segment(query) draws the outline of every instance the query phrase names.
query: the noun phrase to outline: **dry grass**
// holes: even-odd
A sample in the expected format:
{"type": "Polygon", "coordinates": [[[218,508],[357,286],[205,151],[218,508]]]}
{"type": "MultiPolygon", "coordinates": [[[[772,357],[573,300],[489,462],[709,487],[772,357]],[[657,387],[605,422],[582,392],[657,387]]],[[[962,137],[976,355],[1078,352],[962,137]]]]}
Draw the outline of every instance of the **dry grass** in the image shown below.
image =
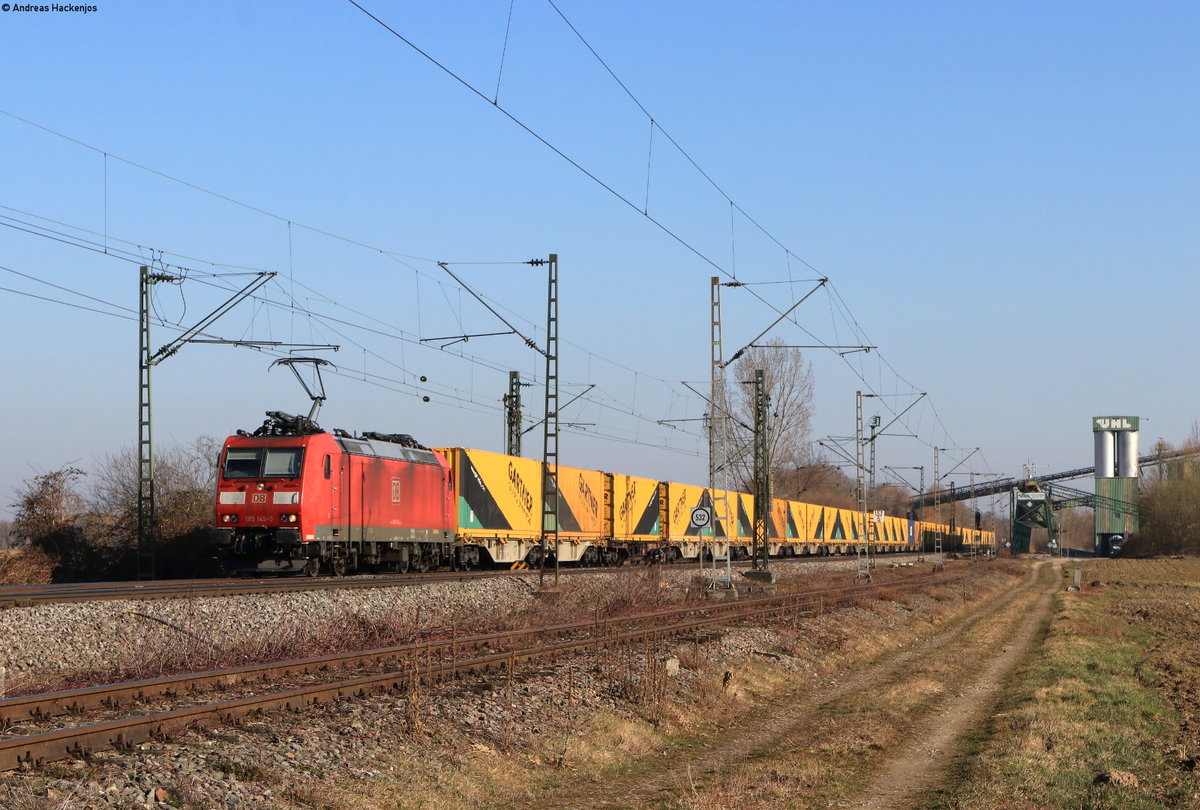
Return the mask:
{"type": "MultiPolygon", "coordinates": [[[[952,691],[947,685],[968,683],[976,677],[979,659],[1004,645],[1010,623],[1024,610],[1024,599],[999,614],[981,617],[960,639],[932,655],[918,658],[866,692],[858,692],[823,707],[810,723],[802,724],[774,749],[758,752],[754,759],[736,772],[691,785],[671,807],[704,808],[753,806],[770,807],[821,808],[849,803],[863,790],[865,775],[894,752],[903,752],[920,742],[912,739],[913,732],[938,711],[940,697],[952,691]]],[[[873,651],[883,651],[888,642],[869,632],[869,618],[863,621],[874,643],[853,642],[855,661],[871,656],[873,651]]],[[[916,626],[892,634],[891,643],[907,641],[916,626]]],[[[945,601],[962,598],[950,586],[946,586],[945,601]]]]}
{"type": "Polygon", "coordinates": [[[212,644],[204,630],[208,618],[201,610],[170,624],[148,614],[132,614],[147,626],[147,632],[128,648],[114,667],[62,676],[42,674],[7,683],[7,697],[104,683],[160,677],[174,674],[325,655],[470,634],[544,626],[594,616],[600,618],[667,606],[679,602],[679,592],[661,588],[655,568],[641,568],[624,571],[616,581],[580,583],[552,601],[536,601],[524,609],[479,615],[468,621],[456,621],[441,611],[422,611],[410,617],[372,617],[350,612],[315,625],[302,616],[273,628],[271,635],[227,645],[212,644]]]}
{"type": "Polygon", "coordinates": [[[45,584],[50,582],[55,563],[54,559],[42,550],[27,547],[0,551],[0,585],[12,585],[45,584]]]}
{"type": "MultiPolygon", "coordinates": [[[[540,781],[539,799],[528,807],[591,806],[603,799],[611,803],[629,783],[638,784],[668,764],[684,770],[691,752],[736,739],[740,728],[756,719],[787,710],[790,702],[845,676],[849,670],[926,632],[930,624],[964,608],[972,600],[1008,587],[1002,579],[993,577],[989,588],[946,586],[945,603],[924,599],[921,620],[908,613],[907,626],[897,627],[895,618],[906,609],[897,603],[868,600],[866,609],[840,610],[794,627],[784,621],[771,626],[780,641],[771,649],[794,648],[803,664],[798,672],[757,656],[746,662],[723,661],[695,641],[676,646],[675,653],[685,665],[682,683],[668,685],[660,717],[651,718],[633,705],[629,717],[636,718],[643,732],[652,732],[653,750],[636,764],[618,756],[616,770],[605,769],[606,758],[579,752],[567,766],[609,786],[589,795],[540,781]],[[837,651],[813,637],[817,626],[821,635],[842,640],[837,651]]],[[[951,670],[959,676],[974,669],[976,658],[962,655],[948,668],[919,673],[902,673],[894,689],[882,684],[879,692],[845,706],[835,705],[820,716],[817,725],[773,747],[769,741],[751,739],[745,744],[752,757],[731,772],[714,774],[693,770],[687,778],[677,777],[671,793],[660,795],[654,806],[692,808],[791,807],[826,807],[855,793],[863,767],[881,756],[911,729],[914,714],[929,711],[930,685],[940,688],[951,670]],[[866,707],[870,717],[855,713],[866,707]]],[[[590,728],[584,736],[604,753],[619,743],[590,728]]]]}
{"type": "Polygon", "coordinates": [[[80,806],[73,791],[50,789],[47,795],[41,796],[32,796],[28,792],[17,787],[0,785],[0,806],[8,810],[74,810],[80,806]]]}
{"type": "Polygon", "coordinates": [[[1200,783],[1193,767],[1200,749],[1200,732],[1194,731],[1194,718],[1200,717],[1200,634],[1193,609],[1180,599],[1179,587],[1200,587],[1200,565],[1193,561],[1153,560],[1088,561],[1082,594],[1064,594],[1042,650],[1011,680],[1002,708],[976,742],[973,758],[965,762],[959,786],[928,798],[929,808],[1049,807],[1128,808],[1200,807],[1200,783]],[[1109,583],[1096,589],[1085,584],[1094,580],[1109,583]]]}
{"type": "Polygon", "coordinates": [[[1178,585],[1190,588],[1200,587],[1200,559],[1184,558],[1180,559],[1106,559],[1082,561],[1077,565],[1069,564],[1064,567],[1064,576],[1071,576],[1071,571],[1077,567],[1082,567],[1084,583],[1098,581],[1103,584],[1137,587],[1171,585],[1178,585]]]}
{"type": "Polygon", "coordinates": [[[924,590],[925,595],[934,600],[940,602],[945,602],[951,600],[951,595],[948,589],[944,586],[934,586],[924,590]]]}
{"type": "MultiPolygon", "coordinates": [[[[278,787],[279,806],[356,810],[360,808],[573,807],[571,791],[595,783],[589,802],[613,797],[606,786],[627,784],[731,739],[745,722],[775,712],[790,699],[822,689],[854,668],[914,639],[989,592],[966,586],[938,585],[940,599],[904,591],[902,600],[866,598],[860,606],[797,622],[783,621],[727,634],[750,633],[748,646],[783,654],[785,662],[755,655],[748,661],[721,658],[721,639],[617,651],[600,661],[598,677],[619,699],[615,710],[600,710],[577,701],[539,717],[540,735],[515,723],[484,737],[471,729],[431,718],[428,707],[443,697],[432,688],[401,705],[403,735],[390,743],[391,760],[378,768],[385,773],[366,782],[323,773],[278,787]],[[669,653],[680,659],[680,675],[667,677],[662,659],[669,653]]],[[[727,773],[695,773],[676,782],[669,806],[707,810],[728,807],[824,807],[831,796],[853,795],[856,770],[896,742],[889,735],[911,726],[909,712],[946,673],[912,673],[910,680],[882,687],[870,703],[877,713],[871,722],[850,724],[841,709],[825,717],[815,737],[760,753],[763,757],[727,773]]],[[[219,666],[403,642],[419,635],[449,634],[448,617],[432,612],[410,623],[370,620],[349,615],[325,627],[287,626],[273,640],[219,650],[183,633],[171,634],[171,642],[149,640],[131,654],[130,677],[143,677],[181,667],[219,666]]],[[[653,571],[633,569],[613,582],[612,578],[472,627],[456,626],[457,634],[509,626],[521,627],[666,606],[680,599],[678,592],[661,588],[653,571]]],[[[848,585],[845,575],[786,584],[807,590],[848,585]]],[[[166,786],[179,807],[195,804],[186,784],[166,786]]],[[[565,690],[570,681],[560,673],[524,675],[515,685],[546,677],[565,690]]],[[[993,589],[1006,586],[992,577],[993,589]]]]}

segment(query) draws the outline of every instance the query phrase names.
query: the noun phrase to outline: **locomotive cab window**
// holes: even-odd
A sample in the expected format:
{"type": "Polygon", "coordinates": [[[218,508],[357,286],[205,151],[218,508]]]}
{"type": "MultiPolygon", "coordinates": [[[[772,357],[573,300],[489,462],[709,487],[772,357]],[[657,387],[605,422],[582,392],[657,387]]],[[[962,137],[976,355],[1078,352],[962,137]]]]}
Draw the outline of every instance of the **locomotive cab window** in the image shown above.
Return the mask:
{"type": "Polygon", "coordinates": [[[244,478],[253,478],[258,476],[261,462],[261,450],[257,449],[235,448],[230,448],[227,453],[225,462],[224,475],[225,479],[244,478]]]}
{"type": "Polygon", "coordinates": [[[267,448],[263,468],[263,477],[299,477],[302,448],[267,448]]]}
{"type": "Polygon", "coordinates": [[[225,479],[250,478],[299,478],[303,449],[298,446],[288,448],[230,448],[227,453],[223,474],[225,479]]]}
{"type": "Polygon", "coordinates": [[[331,458],[329,454],[324,455],[323,471],[324,477],[327,480],[331,478],[331,458]]]}

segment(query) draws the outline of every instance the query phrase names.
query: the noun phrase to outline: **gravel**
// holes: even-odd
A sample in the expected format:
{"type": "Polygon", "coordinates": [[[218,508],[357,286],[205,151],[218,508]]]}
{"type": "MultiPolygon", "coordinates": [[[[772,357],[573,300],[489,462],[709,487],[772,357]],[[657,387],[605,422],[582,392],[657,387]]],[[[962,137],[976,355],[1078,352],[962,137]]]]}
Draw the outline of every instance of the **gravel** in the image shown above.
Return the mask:
{"type": "MultiPolygon", "coordinates": [[[[371,785],[392,773],[405,756],[419,757],[429,738],[462,742],[456,749],[487,756],[493,748],[510,750],[523,739],[564,727],[578,711],[616,710],[636,699],[647,655],[657,655],[673,672],[683,654],[670,646],[601,657],[582,656],[560,663],[554,671],[527,672],[512,681],[470,681],[444,686],[411,702],[396,694],[312,706],[300,714],[276,713],[232,726],[187,731],[168,742],[153,741],[126,752],[102,751],[86,759],[0,775],[0,807],[27,810],[66,808],[220,807],[227,808],[298,807],[295,798],[328,783],[371,785]]],[[[299,593],[145,601],[116,601],[50,605],[0,610],[0,632],[10,683],[123,665],[139,652],[184,639],[219,646],[266,638],[355,616],[394,621],[398,615],[418,626],[425,620],[468,622],[481,614],[516,612],[535,604],[536,576],[379,589],[314,591],[299,593]]],[[[807,656],[779,645],[776,633],[760,628],[736,628],[717,635],[706,654],[716,660],[744,661],[760,651],[791,671],[809,671],[807,656]]],[[[563,578],[563,588],[612,588],[628,571],[563,578]]],[[[779,563],[779,570],[796,573],[854,569],[851,559],[819,563],[779,563]]],[[[652,569],[665,590],[687,587],[696,571],[689,569],[652,569]]],[[[697,674],[683,667],[672,678],[676,688],[687,689],[697,674]]]]}
{"type": "MultiPolygon", "coordinates": [[[[173,644],[204,644],[219,649],[250,641],[301,635],[309,629],[355,617],[382,622],[406,622],[418,628],[429,623],[471,622],[485,608],[492,616],[524,610],[534,601],[537,575],[521,577],[492,577],[464,583],[439,583],[391,588],[335,589],[273,594],[152,600],[123,600],[52,604],[0,610],[0,668],[6,669],[10,683],[35,676],[64,675],[131,665],[143,651],[161,650],[173,644]]],[[[824,562],[776,562],[776,568],[790,573],[827,572],[855,567],[853,559],[824,562]]],[[[665,569],[626,569],[637,574],[654,571],[667,586],[686,585],[696,573],[693,567],[665,569]]],[[[585,577],[593,585],[617,584],[627,572],[596,572],[585,577]]],[[[563,589],[574,587],[575,576],[561,578],[563,589]]],[[[0,682],[0,697],[6,686],[0,682]]]]}

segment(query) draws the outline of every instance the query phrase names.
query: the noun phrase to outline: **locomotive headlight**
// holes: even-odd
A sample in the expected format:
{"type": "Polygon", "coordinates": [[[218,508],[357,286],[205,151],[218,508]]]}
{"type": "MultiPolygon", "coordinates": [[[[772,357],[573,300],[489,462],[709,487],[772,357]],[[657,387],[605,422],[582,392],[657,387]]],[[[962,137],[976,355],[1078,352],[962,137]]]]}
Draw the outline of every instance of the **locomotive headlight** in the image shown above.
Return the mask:
{"type": "Polygon", "coordinates": [[[287,513],[285,514],[281,514],[280,518],[281,522],[286,523],[296,523],[298,520],[298,515],[294,513],[287,513]]]}
{"type": "Polygon", "coordinates": [[[222,515],[222,522],[227,523],[236,523],[238,518],[236,514],[231,513],[227,513],[222,515]]]}

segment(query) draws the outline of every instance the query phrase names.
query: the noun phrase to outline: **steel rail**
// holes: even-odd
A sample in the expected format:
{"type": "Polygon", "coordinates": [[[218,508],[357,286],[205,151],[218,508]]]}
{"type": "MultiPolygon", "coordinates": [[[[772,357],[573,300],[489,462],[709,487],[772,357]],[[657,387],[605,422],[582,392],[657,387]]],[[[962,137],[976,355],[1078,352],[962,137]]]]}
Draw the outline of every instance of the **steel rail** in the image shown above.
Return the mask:
{"type": "MultiPolygon", "coordinates": [[[[728,622],[782,614],[809,615],[808,610],[823,612],[828,604],[837,604],[879,587],[871,584],[708,605],[703,608],[687,608],[518,631],[515,635],[527,635],[570,627],[600,630],[598,634],[517,650],[501,651],[462,660],[454,653],[448,661],[432,661],[432,647],[456,649],[465,639],[438,640],[410,652],[426,652],[424,664],[416,660],[405,669],[334,682],[99,723],[79,728],[62,729],[0,740],[0,771],[85,754],[104,748],[121,749],[204,722],[228,722],[247,715],[277,708],[296,710],[328,700],[360,696],[386,690],[400,691],[414,681],[434,682],[469,674],[505,670],[512,676],[517,664],[586,650],[661,639],[728,622]],[[675,618],[674,622],[622,630],[623,626],[642,623],[652,618],[675,618]]],[[[916,587],[932,582],[958,581],[969,575],[969,570],[953,576],[924,574],[885,583],[890,587],[916,587]]]]}
{"type": "MultiPolygon", "coordinates": [[[[833,596],[862,590],[864,586],[848,586],[724,602],[709,602],[615,617],[601,617],[549,626],[499,631],[458,637],[452,626],[450,637],[373,649],[191,673],[0,699],[0,723],[44,718],[100,707],[116,708],[123,701],[195,691],[209,685],[228,685],[280,677],[291,677],[323,670],[346,669],[419,655],[485,648],[489,646],[517,642],[527,643],[541,636],[558,636],[576,632],[605,633],[611,624],[633,624],[687,616],[738,613],[749,607],[812,597],[833,596]]],[[[931,575],[923,574],[900,581],[918,580],[931,575]]]]}

